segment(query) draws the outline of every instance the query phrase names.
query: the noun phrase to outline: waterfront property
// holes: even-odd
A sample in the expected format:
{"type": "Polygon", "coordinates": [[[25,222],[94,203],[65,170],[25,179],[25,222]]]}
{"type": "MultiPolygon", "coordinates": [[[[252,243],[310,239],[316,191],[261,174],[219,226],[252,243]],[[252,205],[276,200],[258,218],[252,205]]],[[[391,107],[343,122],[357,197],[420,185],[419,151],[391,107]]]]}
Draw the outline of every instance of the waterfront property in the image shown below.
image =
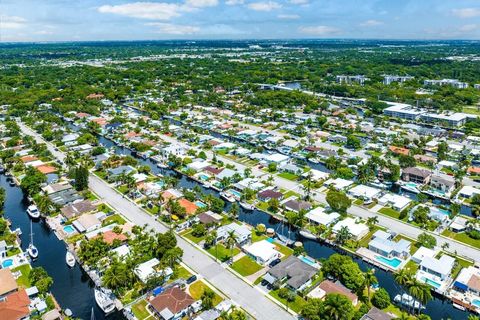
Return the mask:
{"type": "Polygon", "coordinates": [[[333,226],[333,231],[334,233],[338,233],[343,227],[346,227],[351,235],[355,240],[359,240],[365,236],[369,231],[369,229],[367,225],[361,222],[357,222],[354,218],[348,217],[343,220],[340,221],[333,226]]]}
{"type": "Polygon", "coordinates": [[[188,314],[190,307],[194,304],[195,300],[187,293],[182,290],[178,287],[171,287],[148,302],[150,310],[156,314],[160,319],[165,320],[174,320],[179,319],[183,317],[188,314]]]}
{"type": "Polygon", "coordinates": [[[358,296],[342,285],[339,281],[335,282],[328,280],[324,280],[316,287],[307,294],[307,298],[314,298],[323,300],[328,294],[340,294],[346,296],[352,303],[355,307],[358,303],[358,296]]]}
{"type": "Polygon", "coordinates": [[[480,302],[480,269],[476,266],[469,266],[462,269],[454,281],[448,295],[453,298],[455,302],[460,302],[471,306],[475,310],[480,311],[480,304],[477,302],[480,302]]]}
{"type": "Polygon", "coordinates": [[[423,258],[419,266],[419,269],[416,274],[416,279],[429,285],[436,291],[440,293],[444,293],[448,288],[451,284],[452,280],[450,276],[452,271],[455,264],[455,258],[449,256],[445,254],[438,258],[434,258],[427,256],[423,258]]]}
{"type": "Polygon", "coordinates": [[[298,258],[292,255],[273,267],[262,278],[272,285],[277,284],[280,286],[286,286],[292,290],[300,291],[308,287],[311,283],[311,279],[317,273],[317,269],[298,258]]]}
{"type": "Polygon", "coordinates": [[[262,241],[255,242],[249,245],[243,247],[243,249],[247,255],[253,259],[259,264],[263,266],[267,265],[275,259],[280,258],[281,254],[276,249],[276,245],[266,240],[260,240],[262,241]]]}

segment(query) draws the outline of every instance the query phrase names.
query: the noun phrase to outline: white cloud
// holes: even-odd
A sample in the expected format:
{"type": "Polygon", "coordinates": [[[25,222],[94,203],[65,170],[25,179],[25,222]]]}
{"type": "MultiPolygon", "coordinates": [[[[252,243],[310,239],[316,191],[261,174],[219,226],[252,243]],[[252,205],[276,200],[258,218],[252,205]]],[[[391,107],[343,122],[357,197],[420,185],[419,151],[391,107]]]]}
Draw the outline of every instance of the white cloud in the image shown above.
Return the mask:
{"type": "Polygon", "coordinates": [[[198,33],[200,30],[200,28],[195,26],[187,25],[181,25],[166,23],[149,23],[145,25],[152,26],[153,26],[157,28],[156,33],[168,34],[173,35],[185,35],[198,33]]]}
{"type": "Polygon", "coordinates": [[[370,19],[372,20],[363,21],[365,22],[360,23],[360,26],[365,27],[372,27],[376,26],[383,25],[383,22],[376,20],[370,19]]]}
{"type": "Polygon", "coordinates": [[[182,11],[182,7],[176,4],[172,3],[165,3],[143,2],[133,2],[135,3],[130,3],[118,5],[104,5],[99,7],[98,11],[102,13],[108,13],[137,18],[143,19],[160,20],[169,20],[180,15],[180,11],[182,11]]]}
{"type": "Polygon", "coordinates": [[[34,34],[39,35],[50,35],[54,34],[54,32],[50,30],[38,30],[40,31],[35,31],[34,34]]]}
{"type": "Polygon", "coordinates": [[[218,0],[186,0],[185,4],[186,6],[190,6],[196,8],[209,7],[213,7],[218,5],[218,0]]]}
{"type": "Polygon", "coordinates": [[[470,18],[480,16],[480,8],[464,8],[462,9],[456,9],[452,10],[452,13],[456,16],[460,18],[470,18]]]}
{"type": "Polygon", "coordinates": [[[310,26],[298,27],[300,28],[298,30],[302,33],[312,35],[323,36],[340,34],[341,30],[337,28],[329,26],[319,25],[321,26],[310,26]]]}
{"type": "Polygon", "coordinates": [[[228,0],[225,2],[226,4],[231,6],[244,4],[244,0],[228,0]]]}
{"type": "Polygon", "coordinates": [[[276,9],[280,9],[282,6],[282,5],[276,2],[272,1],[266,1],[264,2],[255,2],[248,4],[248,8],[252,10],[259,11],[271,11],[276,9]]]}
{"type": "Polygon", "coordinates": [[[296,14],[280,14],[277,16],[279,19],[288,20],[295,20],[300,18],[300,16],[296,14]]]}
{"type": "Polygon", "coordinates": [[[462,32],[468,32],[475,31],[479,26],[475,24],[466,24],[468,25],[464,25],[460,27],[459,28],[458,30],[462,32]]]}
{"type": "Polygon", "coordinates": [[[308,3],[310,1],[308,0],[290,0],[289,2],[293,4],[303,5],[308,3]]]}
{"type": "Polygon", "coordinates": [[[27,20],[21,17],[17,16],[12,16],[2,15],[0,18],[0,29],[19,29],[25,27],[27,24],[27,20]]]}

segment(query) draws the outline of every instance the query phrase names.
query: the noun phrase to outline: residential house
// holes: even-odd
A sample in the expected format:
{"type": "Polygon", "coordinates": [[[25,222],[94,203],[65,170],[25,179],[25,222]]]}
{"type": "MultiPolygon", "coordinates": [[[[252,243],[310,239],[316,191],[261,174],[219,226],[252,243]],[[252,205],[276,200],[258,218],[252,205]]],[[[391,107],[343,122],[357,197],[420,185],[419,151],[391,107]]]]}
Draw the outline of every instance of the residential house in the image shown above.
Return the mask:
{"type": "Polygon", "coordinates": [[[0,314],[2,320],[18,320],[29,319],[30,311],[29,306],[31,302],[27,294],[25,289],[21,289],[4,297],[0,302],[0,314]]]}
{"type": "Polygon", "coordinates": [[[243,245],[251,241],[251,232],[246,226],[237,224],[238,223],[230,223],[230,224],[222,226],[217,229],[217,237],[216,241],[224,241],[228,238],[229,232],[233,231],[237,239],[237,243],[240,245],[243,245]]]}
{"type": "Polygon", "coordinates": [[[348,217],[343,220],[340,221],[334,225],[333,230],[334,233],[338,233],[343,227],[346,227],[349,231],[352,236],[354,240],[359,240],[365,236],[369,231],[369,229],[367,225],[361,222],[357,223],[356,220],[350,217],[348,217]]]}
{"type": "Polygon", "coordinates": [[[442,175],[432,174],[430,180],[430,186],[435,189],[440,191],[444,194],[448,196],[454,191],[455,187],[455,180],[453,177],[446,175],[442,175]]]}
{"type": "Polygon", "coordinates": [[[182,290],[178,287],[174,286],[166,290],[162,293],[158,295],[153,299],[149,301],[149,306],[152,311],[156,314],[156,316],[163,320],[173,320],[180,319],[188,314],[189,310],[195,301],[191,296],[182,290]]]}
{"type": "Polygon", "coordinates": [[[172,269],[168,267],[165,269],[160,271],[156,268],[160,263],[159,259],[153,258],[136,266],[134,270],[135,275],[145,284],[150,278],[160,276],[164,276],[164,281],[167,281],[173,273],[172,269]]]}
{"type": "Polygon", "coordinates": [[[17,292],[18,288],[18,286],[14,277],[10,269],[8,268],[3,268],[5,269],[0,269],[0,300],[1,300],[7,296],[12,293],[17,292]]]}
{"type": "Polygon", "coordinates": [[[129,166],[123,166],[123,165],[118,167],[109,169],[107,171],[107,176],[108,180],[112,181],[122,174],[128,175],[129,174],[135,171],[135,170],[133,167],[129,166]]]}
{"type": "Polygon", "coordinates": [[[361,320],[390,320],[396,318],[396,317],[379,309],[375,307],[372,307],[369,311],[369,312],[363,315],[360,319],[361,320]]]}
{"type": "Polygon", "coordinates": [[[249,245],[243,247],[244,252],[253,259],[259,264],[263,266],[267,265],[274,260],[280,257],[280,253],[276,249],[276,245],[266,240],[260,240],[262,241],[255,242],[249,245]]]}
{"type": "Polygon", "coordinates": [[[385,257],[390,258],[396,257],[398,258],[405,259],[410,256],[410,252],[411,242],[402,238],[398,241],[393,241],[393,234],[389,233],[382,230],[377,230],[373,235],[371,240],[368,245],[368,249],[385,257]]]}
{"type": "Polygon", "coordinates": [[[427,184],[430,180],[430,178],[432,174],[429,170],[422,169],[415,167],[409,167],[402,170],[402,180],[407,182],[411,182],[419,184],[427,184]]]}
{"type": "Polygon", "coordinates": [[[284,284],[291,289],[296,291],[300,291],[308,287],[311,283],[311,278],[317,273],[317,269],[304,262],[295,256],[292,255],[273,267],[268,271],[263,279],[272,284],[277,283],[284,284]]]}
{"type": "Polygon", "coordinates": [[[199,207],[194,203],[184,198],[178,200],[178,204],[185,209],[187,215],[194,215],[199,207]]]}
{"type": "Polygon", "coordinates": [[[313,209],[306,214],[305,217],[311,223],[327,226],[329,226],[337,222],[341,215],[336,212],[326,213],[324,208],[319,206],[319,207],[313,209]]]}
{"type": "Polygon", "coordinates": [[[6,258],[7,256],[8,251],[8,247],[6,242],[5,240],[1,240],[0,243],[0,259],[6,258]]]}
{"type": "Polygon", "coordinates": [[[419,269],[434,276],[438,277],[442,280],[447,279],[450,275],[453,268],[455,264],[455,258],[444,254],[439,259],[435,258],[428,257],[424,258],[420,264],[419,269]]]}
{"type": "Polygon", "coordinates": [[[261,201],[267,202],[271,199],[275,199],[280,200],[283,198],[283,193],[276,191],[273,189],[266,189],[262,191],[261,191],[257,194],[257,198],[261,201]]]}
{"type": "Polygon", "coordinates": [[[308,293],[307,298],[314,298],[323,300],[328,294],[339,294],[343,295],[349,299],[355,307],[358,303],[358,299],[357,295],[353,293],[339,282],[333,282],[329,280],[324,280],[318,286],[308,293]]]}
{"type": "Polygon", "coordinates": [[[62,214],[65,218],[70,219],[81,215],[86,213],[90,213],[96,210],[96,207],[88,200],[81,200],[83,201],[76,202],[62,208],[61,209],[62,214]]]}
{"type": "Polygon", "coordinates": [[[455,280],[453,284],[454,289],[461,292],[469,292],[478,297],[480,297],[480,269],[474,266],[469,266],[462,269],[455,280]]]}
{"type": "Polygon", "coordinates": [[[286,210],[287,210],[299,213],[301,210],[309,210],[312,208],[312,204],[311,203],[307,201],[291,199],[284,203],[283,204],[286,210]]]}
{"type": "Polygon", "coordinates": [[[73,221],[73,225],[80,233],[92,231],[101,227],[101,222],[95,215],[91,214],[82,214],[77,220],[73,221]]]}

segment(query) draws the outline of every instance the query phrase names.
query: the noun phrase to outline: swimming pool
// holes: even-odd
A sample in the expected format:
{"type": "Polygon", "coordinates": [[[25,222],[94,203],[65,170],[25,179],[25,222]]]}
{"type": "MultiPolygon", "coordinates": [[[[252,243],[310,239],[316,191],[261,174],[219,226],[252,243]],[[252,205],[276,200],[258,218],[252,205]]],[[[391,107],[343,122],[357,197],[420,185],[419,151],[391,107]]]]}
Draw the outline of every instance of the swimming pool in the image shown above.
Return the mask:
{"type": "Polygon", "coordinates": [[[197,207],[201,208],[205,208],[207,205],[204,203],[200,201],[196,201],[194,202],[196,206],[197,204],[197,207]]]}
{"type": "Polygon", "coordinates": [[[300,260],[306,263],[311,266],[315,266],[317,265],[316,261],[309,257],[301,255],[300,257],[299,255],[300,260]]]}
{"type": "Polygon", "coordinates": [[[272,238],[270,237],[265,240],[268,241],[270,243],[274,243],[275,240],[272,238]]]}
{"type": "Polygon", "coordinates": [[[375,256],[375,259],[380,262],[393,268],[396,269],[402,262],[400,259],[396,258],[389,259],[382,256],[375,256]]]}
{"type": "Polygon", "coordinates": [[[229,189],[228,192],[232,194],[234,196],[238,198],[241,198],[242,194],[239,192],[233,189],[229,189]]]}
{"type": "Polygon", "coordinates": [[[450,215],[449,211],[435,207],[430,207],[430,213],[435,216],[442,216],[440,215],[448,216],[450,215]]]}
{"type": "Polygon", "coordinates": [[[157,181],[156,184],[161,187],[163,187],[165,185],[164,181],[157,181]]]}
{"type": "Polygon", "coordinates": [[[204,174],[199,174],[198,176],[200,180],[205,181],[209,180],[210,177],[204,174]]]}
{"type": "Polygon", "coordinates": [[[480,308],[480,300],[476,299],[475,298],[472,302],[472,304],[479,308],[480,308]]]}
{"type": "Polygon", "coordinates": [[[2,262],[2,267],[4,268],[8,268],[12,266],[13,266],[13,259],[7,259],[2,262]]]}
{"type": "Polygon", "coordinates": [[[441,287],[441,284],[428,278],[424,277],[420,278],[427,284],[437,289],[441,287]]]}
{"type": "Polygon", "coordinates": [[[74,232],[75,230],[73,226],[71,225],[66,225],[63,227],[63,231],[68,234],[70,234],[74,232]]]}

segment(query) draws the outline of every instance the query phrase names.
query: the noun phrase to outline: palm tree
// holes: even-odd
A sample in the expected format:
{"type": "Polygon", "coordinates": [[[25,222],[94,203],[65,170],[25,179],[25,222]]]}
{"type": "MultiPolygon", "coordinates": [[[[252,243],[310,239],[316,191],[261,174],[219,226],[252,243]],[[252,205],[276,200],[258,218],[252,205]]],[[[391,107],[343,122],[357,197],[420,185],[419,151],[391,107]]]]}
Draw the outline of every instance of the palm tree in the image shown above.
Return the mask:
{"type": "Polygon", "coordinates": [[[227,237],[225,241],[227,245],[227,246],[230,250],[230,255],[232,259],[233,257],[233,249],[236,244],[237,244],[238,240],[238,238],[236,234],[235,235],[235,231],[231,230],[230,232],[229,230],[227,237]]]}
{"type": "Polygon", "coordinates": [[[369,217],[367,220],[367,224],[370,228],[378,224],[379,221],[377,216],[372,216],[374,217],[369,217]]]}
{"type": "Polygon", "coordinates": [[[374,273],[375,273],[375,269],[368,269],[364,274],[364,284],[367,288],[367,292],[368,296],[367,300],[369,304],[370,302],[370,287],[373,285],[378,283],[378,281],[374,273]]]}
{"type": "Polygon", "coordinates": [[[204,310],[208,310],[212,308],[213,306],[213,302],[215,297],[215,293],[211,290],[209,289],[205,289],[202,294],[201,296],[202,306],[204,310]]]}
{"type": "Polygon", "coordinates": [[[223,189],[227,188],[231,183],[232,181],[230,177],[224,177],[220,180],[220,184],[221,184],[223,189]]]}
{"type": "Polygon", "coordinates": [[[338,231],[338,232],[335,238],[335,242],[336,242],[341,245],[342,245],[352,237],[348,227],[344,226],[338,231]]]}
{"type": "Polygon", "coordinates": [[[327,299],[325,299],[323,307],[323,312],[328,318],[329,319],[342,319],[345,314],[345,303],[350,301],[346,300],[342,295],[338,294],[329,294],[331,295],[327,295],[327,299]]]}
{"type": "MultiPolygon", "coordinates": [[[[395,272],[394,278],[395,282],[401,286],[403,292],[407,291],[408,287],[409,287],[413,280],[413,276],[412,272],[407,269],[403,269],[396,273],[395,272]]],[[[403,300],[403,296],[402,294],[402,298],[403,300]]]]}

